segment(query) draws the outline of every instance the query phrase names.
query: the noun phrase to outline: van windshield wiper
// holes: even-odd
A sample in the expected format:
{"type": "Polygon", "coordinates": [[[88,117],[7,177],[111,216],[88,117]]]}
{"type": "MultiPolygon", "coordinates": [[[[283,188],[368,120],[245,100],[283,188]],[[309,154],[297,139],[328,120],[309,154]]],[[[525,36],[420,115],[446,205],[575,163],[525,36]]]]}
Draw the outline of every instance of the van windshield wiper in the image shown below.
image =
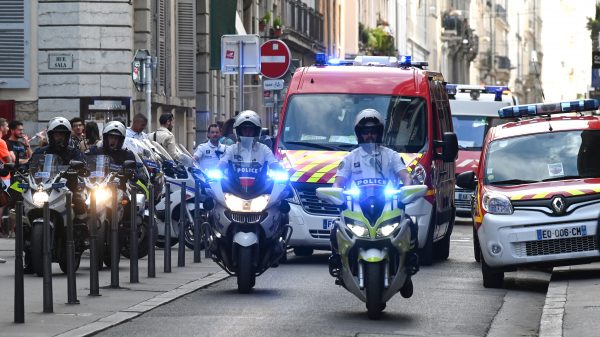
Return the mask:
{"type": "Polygon", "coordinates": [[[521,184],[536,183],[540,181],[532,180],[512,179],[508,179],[506,180],[496,181],[489,183],[492,185],[519,185],[521,184]]]}
{"type": "Polygon", "coordinates": [[[326,150],[337,151],[346,151],[346,150],[338,146],[315,143],[298,141],[288,141],[283,144],[296,145],[297,145],[315,148],[326,150]]]}
{"type": "Polygon", "coordinates": [[[541,180],[543,182],[554,181],[561,180],[576,179],[580,179],[583,177],[576,175],[568,175],[566,176],[559,176],[545,179],[541,180]]]}

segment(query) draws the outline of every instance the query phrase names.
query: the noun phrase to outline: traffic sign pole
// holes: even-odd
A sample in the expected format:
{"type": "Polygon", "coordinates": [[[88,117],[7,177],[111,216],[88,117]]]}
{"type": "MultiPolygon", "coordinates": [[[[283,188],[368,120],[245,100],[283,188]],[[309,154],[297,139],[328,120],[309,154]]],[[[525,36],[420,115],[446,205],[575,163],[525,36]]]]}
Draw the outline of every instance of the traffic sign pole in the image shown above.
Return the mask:
{"type": "Polygon", "coordinates": [[[244,104],[243,88],[244,84],[244,54],[243,50],[244,46],[244,41],[241,40],[237,43],[239,43],[239,56],[238,58],[239,62],[238,66],[239,80],[239,112],[241,113],[244,109],[243,110],[244,104]]]}
{"type": "Polygon", "coordinates": [[[144,64],[145,82],[145,90],[146,112],[148,120],[147,127],[149,133],[152,129],[152,119],[151,104],[152,82],[152,72],[151,68],[152,64],[152,57],[148,54],[146,57],[144,64]]]}

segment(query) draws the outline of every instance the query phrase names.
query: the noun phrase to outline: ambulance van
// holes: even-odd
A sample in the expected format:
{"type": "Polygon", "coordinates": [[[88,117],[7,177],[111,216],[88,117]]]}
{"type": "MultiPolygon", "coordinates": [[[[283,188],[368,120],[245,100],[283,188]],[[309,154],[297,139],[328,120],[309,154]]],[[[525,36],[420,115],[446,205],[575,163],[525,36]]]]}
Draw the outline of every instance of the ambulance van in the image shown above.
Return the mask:
{"type": "Polygon", "coordinates": [[[429,185],[428,193],[422,201],[411,205],[406,211],[417,224],[421,263],[427,265],[435,259],[446,259],[449,254],[451,234],[454,222],[455,159],[458,151],[457,140],[453,130],[449,104],[444,79],[440,73],[424,70],[426,62],[411,62],[410,57],[403,58],[360,56],[353,61],[326,61],[324,54],[317,54],[315,65],[299,68],[292,76],[284,103],[276,143],[276,153],[289,170],[293,196],[290,200],[290,224],[294,230],[289,244],[299,256],[310,256],[315,249],[329,250],[330,225],[340,212],[336,207],[320,201],[315,194],[315,188],[332,185],[341,158],[358,146],[353,124],[358,111],[372,107],[385,117],[384,144],[400,153],[415,183],[429,185]]]}

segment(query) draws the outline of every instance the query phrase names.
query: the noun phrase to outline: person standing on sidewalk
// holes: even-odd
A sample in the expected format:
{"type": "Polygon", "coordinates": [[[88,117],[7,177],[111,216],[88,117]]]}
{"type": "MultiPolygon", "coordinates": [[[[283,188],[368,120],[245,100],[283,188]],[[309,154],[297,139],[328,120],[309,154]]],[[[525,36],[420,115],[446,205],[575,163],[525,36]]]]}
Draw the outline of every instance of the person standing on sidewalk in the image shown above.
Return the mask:
{"type": "Polygon", "coordinates": [[[208,128],[207,133],[208,141],[199,145],[194,153],[193,157],[194,161],[198,162],[201,168],[205,170],[211,168],[216,168],[218,164],[220,159],[223,155],[227,146],[218,142],[221,136],[220,127],[216,124],[211,124],[208,128]]]}
{"type": "Polygon", "coordinates": [[[163,113],[159,119],[160,126],[155,132],[151,134],[150,139],[155,141],[161,145],[167,152],[173,160],[178,160],[179,154],[175,137],[171,131],[172,131],[174,123],[174,118],[173,114],[169,113],[163,113]]]}
{"type": "Polygon", "coordinates": [[[13,120],[8,124],[9,132],[9,136],[6,142],[9,150],[12,151],[15,158],[19,152],[19,164],[26,164],[31,156],[32,152],[29,142],[29,138],[24,132],[24,126],[22,122],[17,120],[13,120]]]}
{"type": "MultiPolygon", "coordinates": [[[[4,164],[14,162],[15,158],[13,153],[9,151],[7,144],[2,138],[8,133],[8,123],[6,119],[0,117],[0,161],[4,164]]],[[[9,236],[10,232],[10,228],[5,228],[6,224],[2,223],[3,216],[6,208],[5,205],[0,207],[0,228],[4,231],[6,236],[9,236]]],[[[9,187],[11,177],[9,173],[7,176],[1,177],[4,185],[0,191],[0,193],[4,193],[5,189],[9,187]]],[[[0,263],[4,263],[7,261],[0,258],[0,263]]]]}
{"type": "Polygon", "coordinates": [[[78,147],[82,153],[89,149],[86,139],[85,134],[85,125],[83,119],[78,117],[70,119],[71,128],[72,128],[71,140],[74,147],[78,147]]]}
{"type": "Polygon", "coordinates": [[[142,140],[146,139],[147,135],[144,131],[147,125],[148,121],[147,117],[141,113],[137,113],[133,118],[131,126],[127,128],[126,133],[126,137],[142,140]]]}

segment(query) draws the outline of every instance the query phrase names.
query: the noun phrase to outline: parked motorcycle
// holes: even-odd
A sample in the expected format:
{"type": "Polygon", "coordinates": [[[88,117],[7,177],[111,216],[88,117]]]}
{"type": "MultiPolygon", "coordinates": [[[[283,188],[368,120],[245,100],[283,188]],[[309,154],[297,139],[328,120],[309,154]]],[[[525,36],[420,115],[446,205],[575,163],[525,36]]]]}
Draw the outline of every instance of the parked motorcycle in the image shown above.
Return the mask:
{"type": "Polygon", "coordinates": [[[214,200],[208,243],[214,261],[229,274],[237,276],[238,292],[249,293],[255,284],[255,278],[263,273],[271,266],[276,266],[283,255],[293,229],[288,224],[289,204],[285,200],[288,196],[288,173],[283,171],[269,171],[268,165],[249,161],[235,163],[230,162],[226,173],[216,170],[207,171],[208,183],[210,187],[207,191],[214,200]]]}
{"type": "Polygon", "coordinates": [[[332,187],[317,188],[316,193],[317,197],[324,201],[338,206],[342,209],[340,217],[334,227],[338,228],[336,235],[342,267],[336,281],[366,304],[369,318],[378,319],[390,298],[399,291],[406,298],[412,296],[413,286],[411,278],[407,270],[406,261],[407,254],[410,250],[411,232],[411,220],[404,212],[405,205],[423,197],[427,190],[427,186],[423,185],[406,186],[396,189],[386,186],[383,179],[364,179],[358,186],[348,190],[332,187]]]}

